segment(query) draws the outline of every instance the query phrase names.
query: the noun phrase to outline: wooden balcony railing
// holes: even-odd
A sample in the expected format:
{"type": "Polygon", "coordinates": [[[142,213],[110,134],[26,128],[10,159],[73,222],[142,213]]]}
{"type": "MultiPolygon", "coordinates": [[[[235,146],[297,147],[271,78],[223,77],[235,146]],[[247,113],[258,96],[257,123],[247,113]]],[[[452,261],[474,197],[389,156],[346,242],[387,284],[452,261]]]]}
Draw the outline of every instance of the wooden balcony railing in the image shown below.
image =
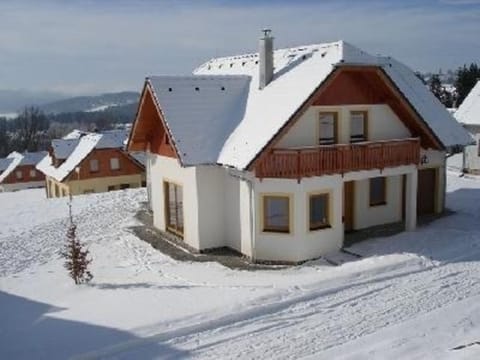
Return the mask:
{"type": "Polygon", "coordinates": [[[341,144],[295,149],[274,149],[258,163],[255,169],[255,173],[258,178],[294,178],[299,179],[306,177],[319,176],[333,174],[343,174],[347,172],[365,170],[380,169],[420,163],[420,141],[417,137],[407,139],[378,141],[349,144],[341,144]]]}

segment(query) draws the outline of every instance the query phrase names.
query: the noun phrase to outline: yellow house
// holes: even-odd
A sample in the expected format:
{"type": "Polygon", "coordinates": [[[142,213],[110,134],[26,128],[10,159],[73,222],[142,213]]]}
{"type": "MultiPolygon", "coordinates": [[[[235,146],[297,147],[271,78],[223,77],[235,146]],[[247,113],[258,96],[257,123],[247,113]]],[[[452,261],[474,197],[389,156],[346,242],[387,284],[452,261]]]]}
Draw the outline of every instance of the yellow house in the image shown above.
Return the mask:
{"type": "Polygon", "coordinates": [[[49,153],[36,167],[46,175],[46,192],[48,198],[91,193],[96,193],[145,186],[145,169],[141,155],[128,153],[123,147],[129,133],[123,130],[115,130],[98,133],[87,133],[75,131],[63,138],[53,140],[49,153]]]}

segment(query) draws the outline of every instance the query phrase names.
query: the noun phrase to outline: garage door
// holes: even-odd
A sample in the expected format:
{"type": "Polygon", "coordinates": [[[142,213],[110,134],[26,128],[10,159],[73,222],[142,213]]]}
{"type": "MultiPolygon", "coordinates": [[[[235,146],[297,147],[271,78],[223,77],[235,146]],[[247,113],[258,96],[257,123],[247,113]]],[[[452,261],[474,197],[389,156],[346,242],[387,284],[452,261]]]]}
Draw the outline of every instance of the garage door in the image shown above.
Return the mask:
{"type": "Polygon", "coordinates": [[[418,181],[417,204],[417,215],[423,215],[430,214],[434,213],[435,209],[436,179],[437,173],[436,169],[424,169],[418,171],[418,181]]]}

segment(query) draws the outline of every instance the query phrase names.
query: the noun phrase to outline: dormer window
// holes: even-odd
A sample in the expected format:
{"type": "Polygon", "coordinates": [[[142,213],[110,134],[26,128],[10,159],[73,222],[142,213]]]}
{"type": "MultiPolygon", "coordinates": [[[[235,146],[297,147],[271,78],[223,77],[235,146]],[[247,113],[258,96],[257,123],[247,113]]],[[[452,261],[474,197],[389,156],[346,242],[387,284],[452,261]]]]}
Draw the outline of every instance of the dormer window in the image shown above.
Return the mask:
{"type": "Polygon", "coordinates": [[[334,144],[338,142],[338,133],[337,126],[338,120],[337,122],[338,117],[336,112],[323,112],[319,114],[319,126],[318,145],[329,145],[334,144]]]}
{"type": "Polygon", "coordinates": [[[368,115],[367,111],[350,111],[350,142],[352,143],[365,141],[368,139],[368,135],[367,131],[368,127],[368,115]]]}

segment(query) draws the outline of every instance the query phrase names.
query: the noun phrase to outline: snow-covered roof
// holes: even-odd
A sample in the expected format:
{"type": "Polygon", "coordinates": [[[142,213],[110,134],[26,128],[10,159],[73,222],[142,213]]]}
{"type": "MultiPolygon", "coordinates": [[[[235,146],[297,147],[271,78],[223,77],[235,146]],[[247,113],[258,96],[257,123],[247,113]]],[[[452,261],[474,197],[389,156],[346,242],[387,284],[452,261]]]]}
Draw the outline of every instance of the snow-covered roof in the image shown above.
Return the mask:
{"type": "Polygon", "coordinates": [[[77,146],[80,141],[80,139],[73,138],[69,138],[67,139],[53,139],[51,143],[53,153],[57,159],[67,159],[77,146]]]}
{"type": "Polygon", "coordinates": [[[47,153],[46,151],[41,151],[37,152],[26,152],[22,154],[17,152],[13,152],[9,154],[6,158],[0,159],[0,183],[2,183],[5,179],[8,176],[19,166],[32,166],[38,164],[43,158],[47,153]]]}
{"type": "Polygon", "coordinates": [[[158,103],[161,104],[161,110],[169,128],[183,164],[188,165],[193,165],[205,163],[216,163],[220,152],[228,137],[242,120],[248,93],[250,77],[246,76],[197,76],[155,76],[148,79],[158,103]]]}
{"type": "Polygon", "coordinates": [[[146,165],[146,161],[147,161],[145,152],[137,151],[132,151],[134,152],[129,152],[129,155],[139,163],[145,167],[146,165]]]}
{"type": "Polygon", "coordinates": [[[17,152],[13,152],[8,155],[6,159],[8,159],[9,163],[5,170],[0,175],[0,183],[2,183],[15,169],[19,165],[23,158],[23,155],[17,152]]]}
{"type": "Polygon", "coordinates": [[[30,166],[38,164],[47,154],[47,152],[45,151],[39,151],[37,152],[27,152],[22,154],[23,157],[19,165],[21,166],[24,165],[28,165],[30,166]]]}
{"type": "Polygon", "coordinates": [[[4,172],[2,171],[6,170],[13,160],[14,159],[8,158],[3,158],[1,159],[0,160],[0,172],[4,172]]]}
{"type": "Polygon", "coordinates": [[[96,146],[96,149],[120,148],[125,147],[129,135],[129,131],[123,129],[119,130],[110,130],[101,132],[102,137],[96,146]]]}
{"type": "Polygon", "coordinates": [[[128,136],[128,132],[124,130],[113,130],[96,133],[88,133],[79,131],[75,131],[67,135],[67,139],[56,139],[52,141],[52,145],[54,156],[59,159],[67,159],[56,168],[53,164],[53,159],[49,154],[43,158],[41,162],[37,165],[37,169],[41,171],[46,175],[51,177],[59,181],[63,181],[80,163],[84,159],[95,149],[99,149],[118,148],[123,149],[128,136]]]}
{"type": "Polygon", "coordinates": [[[457,120],[461,123],[469,125],[480,125],[480,80],[476,84],[464,100],[454,115],[457,120]]]}
{"type": "Polygon", "coordinates": [[[192,165],[208,163],[217,163],[244,169],[273,137],[297,111],[304,102],[339,65],[372,65],[381,67],[445,146],[465,145],[471,140],[468,135],[408,67],[390,58],[373,56],[343,41],[333,43],[312,45],[274,51],[274,78],[262,91],[258,87],[258,53],[214,59],[207,62],[196,69],[193,76],[160,76],[147,79],[150,84],[184,165],[192,165]]]}

